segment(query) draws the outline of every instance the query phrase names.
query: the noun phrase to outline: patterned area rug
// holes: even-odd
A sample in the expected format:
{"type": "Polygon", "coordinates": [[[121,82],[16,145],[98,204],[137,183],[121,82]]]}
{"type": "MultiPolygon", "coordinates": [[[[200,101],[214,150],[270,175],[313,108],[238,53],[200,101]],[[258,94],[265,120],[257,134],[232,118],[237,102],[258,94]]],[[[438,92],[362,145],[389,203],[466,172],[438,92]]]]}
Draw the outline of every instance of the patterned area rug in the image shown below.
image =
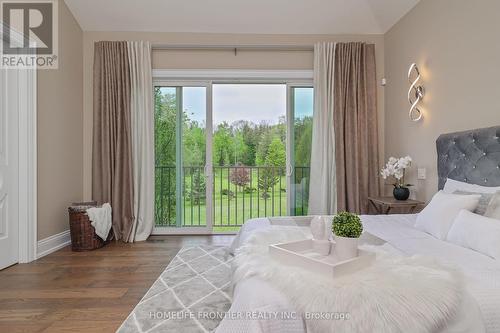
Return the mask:
{"type": "Polygon", "coordinates": [[[195,247],[183,248],[174,258],[120,327],[117,332],[122,333],[141,332],[139,333],[154,332],[213,332],[221,321],[223,314],[229,310],[231,303],[231,274],[230,263],[233,258],[226,247],[200,245],[195,247]]]}

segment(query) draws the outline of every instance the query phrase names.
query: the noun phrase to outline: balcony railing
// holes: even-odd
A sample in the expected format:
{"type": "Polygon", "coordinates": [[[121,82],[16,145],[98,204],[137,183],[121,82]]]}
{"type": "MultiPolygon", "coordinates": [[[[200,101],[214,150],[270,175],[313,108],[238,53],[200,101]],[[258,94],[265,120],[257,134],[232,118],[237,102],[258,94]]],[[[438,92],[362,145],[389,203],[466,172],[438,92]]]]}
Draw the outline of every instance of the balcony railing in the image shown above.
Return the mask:
{"type": "MultiPolygon", "coordinates": [[[[307,215],[309,171],[309,167],[294,167],[292,190],[287,188],[286,171],[284,167],[242,166],[213,167],[213,228],[221,230],[233,230],[238,228],[249,218],[274,216],[299,215],[307,215]],[[287,194],[291,190],[291,199],[293,210],[287,209],[287,194]]],[[[192,167],[183,167],[183,174],[180,179],[182,190],[177,198],[177,189],[176,166],[156,166],[156,175],[155,213],[157,226],[182,227],[193,227],[206,226],[206,179],[204,175],[204,167],[200,166],[192,167]],[[178,226],[176,215],[181,214],[178,226]]]]}

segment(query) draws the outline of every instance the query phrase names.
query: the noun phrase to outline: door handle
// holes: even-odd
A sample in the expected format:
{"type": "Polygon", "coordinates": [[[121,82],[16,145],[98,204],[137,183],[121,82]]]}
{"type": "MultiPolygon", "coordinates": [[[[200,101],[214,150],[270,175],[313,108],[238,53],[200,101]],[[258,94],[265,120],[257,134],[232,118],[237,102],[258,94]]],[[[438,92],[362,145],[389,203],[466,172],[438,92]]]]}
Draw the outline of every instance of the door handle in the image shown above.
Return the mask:
{"type": "Polygon", "coordinates": [[[208,172],[212,170],[211,169],[209,165],[205,165],[204,168],[204,174],[206,179],[207,177],[207,179],[211,176],[211,172],[208,172]]]}
{"type": "Polygon", "coordinates": [[[287,169],[286,171],[286,175],[287,177],[291,177],[293,173],[293,169],[291,165],[292,164],[287,164],[286,169],[287,169]]]}

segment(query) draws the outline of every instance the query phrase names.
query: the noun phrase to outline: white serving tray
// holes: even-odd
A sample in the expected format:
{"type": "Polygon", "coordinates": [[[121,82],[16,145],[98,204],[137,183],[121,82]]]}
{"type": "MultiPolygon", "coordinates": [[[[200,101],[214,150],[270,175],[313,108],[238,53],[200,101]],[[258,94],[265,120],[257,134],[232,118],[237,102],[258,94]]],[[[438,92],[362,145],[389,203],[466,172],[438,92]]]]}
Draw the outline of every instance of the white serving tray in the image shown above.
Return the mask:
{"type": "Polygon", "coordinates": [[[332,247],[333,253],[326,256],[321,255],[313,251],[313,239],[304,240],[270,245],[269,250],[270,256],[276,260],[286,265],[290,265],[300,267],[312,272],[318,273],[331,278],[346,274],[349,274],[366,267],[375,259],[375,253],[359,249],[358,252],[358,257],[343,261],[337,259],[334,249],[335,243],[332,241],[332,247]]]}

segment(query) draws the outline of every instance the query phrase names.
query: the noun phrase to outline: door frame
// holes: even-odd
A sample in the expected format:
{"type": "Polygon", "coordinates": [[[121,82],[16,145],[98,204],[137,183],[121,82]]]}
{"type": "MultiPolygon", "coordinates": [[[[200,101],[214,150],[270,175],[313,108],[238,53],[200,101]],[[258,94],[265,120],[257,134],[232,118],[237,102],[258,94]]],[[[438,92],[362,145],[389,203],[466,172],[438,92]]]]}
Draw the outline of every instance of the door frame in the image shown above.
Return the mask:
{"type": "MultiPolygon", "coordinates": [[[[18,263],[28,263],[37,259],[37,68],[29,69],[4,69],[9,72],[14,70],[18,72],[18,129],[17,127],[19,152],[18,163],[18,186],[19,192],[18,221],[18,263]]],[[[24,39],[20,33],[13,33],[10,37],[22,42],[24,39]]]]}
{"type": "MultiPolygon", "coordinates": [[[[288,121],[288,117],[293,116],[293,108],[291,105],[291,98],[290,94],[293,87],[313,86],[313,70],[210,70],[203,69],[197,70],[183,70],[153,69],[153,88],[159,86],[168,86],[172,87],[179,86],[189,86],[206,87],[206,129],[207,133],[206,138],[207,142],[212,142],[213,129],[212,94],[212,90],[213,84],[240,84],[244,83],[253,84],[259,83],[266,84],[285,84],[287,91],[287,144],[286,148],[287,160],[287,186],[291,185],[291,179],[292,173],[288,174],[291,156],[291,144],[289,138],[289,127],[291,122],[288,121]]],[[[212,227],[213,225],[212,217],[213,213],[213,194],[207,185],[206,211],[207,221],[207,227],[183,227],[179,228],[169,227],[154,227],[152,235],[190,235],[195,234],[199,235],[232,234],[236,232],[224,232],[220,231],[214,232],[212,227]]],[[[212,145],[207,143],[206,154],[205,174],[207,183],[211,185],[213,180],[212,159],[212,145]]],[[[291,196],[287,195],[287,203],[291,203],[291,196]]]]}
{"type": "Polygon", "coordinates": [[[20,93],[19,108],[19,178],[18,184],[19,188],[19,263],[28,263],[36,259],[37,255],[37,74],[36,69],[20,69],[19,84],[20,93]]]}

